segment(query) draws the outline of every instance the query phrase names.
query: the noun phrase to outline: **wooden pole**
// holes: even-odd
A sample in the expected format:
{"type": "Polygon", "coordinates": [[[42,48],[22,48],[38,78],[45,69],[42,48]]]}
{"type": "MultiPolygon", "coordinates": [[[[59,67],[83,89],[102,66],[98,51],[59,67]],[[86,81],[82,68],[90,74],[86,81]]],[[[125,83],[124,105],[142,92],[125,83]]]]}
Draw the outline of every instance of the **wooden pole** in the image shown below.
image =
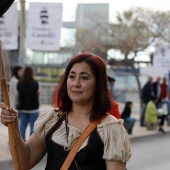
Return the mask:
{"type": "MultiPolygon", "coordinates": [[[[18,153],[16,138],[16,135],[14,129],[14,123],[10,123],[9,125],[8,123],[8,131],[9,139],[10,149],[14,164],[14,170],[20,170],[19,156],[18,153]]],[[[0,72],[1,70],[0,77],[1,75],[0,80],[1,84],[2,92],[4,103],[6,105],[9,107],[10,107],[10,103],[9,98],[7,85],[5,77],[6,77],[4,67],[2,56],[2,49],[1,40],[0,43],[0,72]]],[[[5,57],[7,57],[6,55],[5,57]]]]}

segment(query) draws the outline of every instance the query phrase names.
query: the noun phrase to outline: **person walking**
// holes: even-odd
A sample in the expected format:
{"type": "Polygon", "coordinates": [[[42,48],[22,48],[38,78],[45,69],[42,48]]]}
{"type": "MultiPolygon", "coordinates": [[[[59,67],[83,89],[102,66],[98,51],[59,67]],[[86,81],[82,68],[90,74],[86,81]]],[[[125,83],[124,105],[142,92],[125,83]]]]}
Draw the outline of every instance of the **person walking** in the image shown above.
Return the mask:
{"type": "Polygon", "coordinates": [[[86,140],[82,142],[68,170],[76,170],[80,169],[93,170],[125,170],[126,163],[131,156],[131,149],[130,140],[126,130],[123,125],[123,121],[117,119],[107,112],[112,108],[112,98],[109,92],[107,81],[106,66],[102,58],[92,53],[86,52],[74,56],[69,63],[54,92],[52,97],[53,101],[52,105],[54,106],[57,101],[58,109],[54,109],[39,116],[35,123],[34,132],[28,141],[24,142],[19,132],[17,121],[17,112],[3,104],[0,104],[1,110],[1,122],[5,125],[12,122],[15,122],[15,131],[17,131],[17,139],[20,164],[22,169],[32,169],[43,157],[47,152],[47,161],[45,169],[48,170],[60,170],[63,164],[75,143],[81,136],[84,130],[92,123],[99,121],[98,125],[96,127],[91,133],[86,140]]]}
{"type": "Polygon", "coordinates": [[[39,113],[39,86],[38,81],[34,79],[34,73],[32,68],[30,67],[26,67],[24,71],[23,78],[18,82],[17,87],[19,98],[19,100],[17,108],[19,110],[20,120],[20,128],[21,134],[23,139],[26,140],[25,134],[28,124],[30,124],[30,136],[32,135],[33,131],[34,123],[38,117],[39,113]]]}
{"type": "Polygon", "coordinates": [[[12,106],[15,110],[18,103],[18,95],[17,86],[18,80],[20,80],[22,78],[24,70],[23,67],[19,66],[15,66],[13,70],[13,74],[11,80],[9,84],[9,95],[11,108],[12,106]]]}
{"type": "Polygon", "coordinates": [[[131,116],[131,112],[133,104],[131,101],[127,101],[125,105],[124,109],[121,115],[121,118],[124,119],[125,128],[127,129],[128,134],[132,134],[132,132],[136,119],[132,117],[131,116]]]}

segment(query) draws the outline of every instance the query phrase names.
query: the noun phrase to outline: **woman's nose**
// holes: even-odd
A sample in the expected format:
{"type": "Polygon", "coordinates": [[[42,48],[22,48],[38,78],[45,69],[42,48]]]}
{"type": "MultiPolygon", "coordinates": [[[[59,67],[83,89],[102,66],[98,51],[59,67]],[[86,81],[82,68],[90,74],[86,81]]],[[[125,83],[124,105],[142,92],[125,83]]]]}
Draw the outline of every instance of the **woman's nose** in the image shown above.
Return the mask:
{"type": "Polygon", "coordinates": [[[76,80],[74,84],[75,87],[80,87],[80,83],[79,80],[76,80]]]}

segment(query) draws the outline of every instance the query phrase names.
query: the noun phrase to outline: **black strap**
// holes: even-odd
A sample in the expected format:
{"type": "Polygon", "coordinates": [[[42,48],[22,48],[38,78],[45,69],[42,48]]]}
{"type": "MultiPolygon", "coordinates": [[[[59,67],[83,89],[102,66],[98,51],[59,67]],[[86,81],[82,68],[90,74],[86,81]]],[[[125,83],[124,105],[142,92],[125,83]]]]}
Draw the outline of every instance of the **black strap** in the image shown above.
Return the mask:
{"type": "MultiPolygon", "coordinates": [[[[66,112],[65,117],[65,121],[66,133],[67,139],[66,137],[67,143],[68,145],[68,137],[69,133],[68,120],[68,114],[66,112]]],[[[77,170],[81,170],[77,162],[76,158],[74,158],[74,162],[77,169],[77,170]]]]}
{"type": "Polygon", "coordinates": [[[47,134],[46,137],[46,139],[50,138],[51,136],[55,131],[62,123],[65,117],[65,113],[63,113],[57,122],[51,129],[47,134]]]}
{"type": "Polygon", "coordinates": [[[100,119],[92,121],[86,128],[75,143],[69,153],[62,166],[60,170],[65,170],[69,169],[70,166],[76,155],[78,151],[78,150],[82,144],[87,138],[96,127],[102,120],[106,115],[103,115],[100,119]]]}

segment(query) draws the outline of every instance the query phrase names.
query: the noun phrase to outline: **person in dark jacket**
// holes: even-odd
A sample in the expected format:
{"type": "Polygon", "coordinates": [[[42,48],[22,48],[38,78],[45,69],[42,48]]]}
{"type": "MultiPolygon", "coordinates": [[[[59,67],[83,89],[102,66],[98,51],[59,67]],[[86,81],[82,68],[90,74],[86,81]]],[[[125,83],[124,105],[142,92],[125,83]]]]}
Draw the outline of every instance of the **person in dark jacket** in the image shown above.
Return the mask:
{"type": "Polygon", "coordinates": [[[128,134],[132,134],[132,130],[134,126],[136,119],[129,116],[131,116],[131,111],[133,104],[131,101],[127,101],[125,105],[124,109],[121,115],[121,118],[124,119],[125,128],[127,129],[128,134]]]}
{"type": "Polygon", "coordinates": [[[22,79],[18,82],[17,87],[19,99],[18,105],[17,109],[19,110],[20,118],[20,128],[21,134],[24,140],[25,140],[25,132],[28,125],[29,123],[30,125],[30,136],[32,135],[33,131],[34,123],[38,117],[39,113],[39,86],[38,81],[35,80],[34,77],[33,69],[30,67],[26,67],[24,71],[24,74],[22,79]]]}
{"type": "Polygon", "coordinates": [[[147,105],[151,98],[154,94],[153,83],[153,77],[149,76],[148,79],[147,83],[145,84],[142,90],[142,99],[144,106],[143,104],[143,108],[140,120],[140,126],[146,126],[145,123],[145,117],[146,105],[147,105]]]}

